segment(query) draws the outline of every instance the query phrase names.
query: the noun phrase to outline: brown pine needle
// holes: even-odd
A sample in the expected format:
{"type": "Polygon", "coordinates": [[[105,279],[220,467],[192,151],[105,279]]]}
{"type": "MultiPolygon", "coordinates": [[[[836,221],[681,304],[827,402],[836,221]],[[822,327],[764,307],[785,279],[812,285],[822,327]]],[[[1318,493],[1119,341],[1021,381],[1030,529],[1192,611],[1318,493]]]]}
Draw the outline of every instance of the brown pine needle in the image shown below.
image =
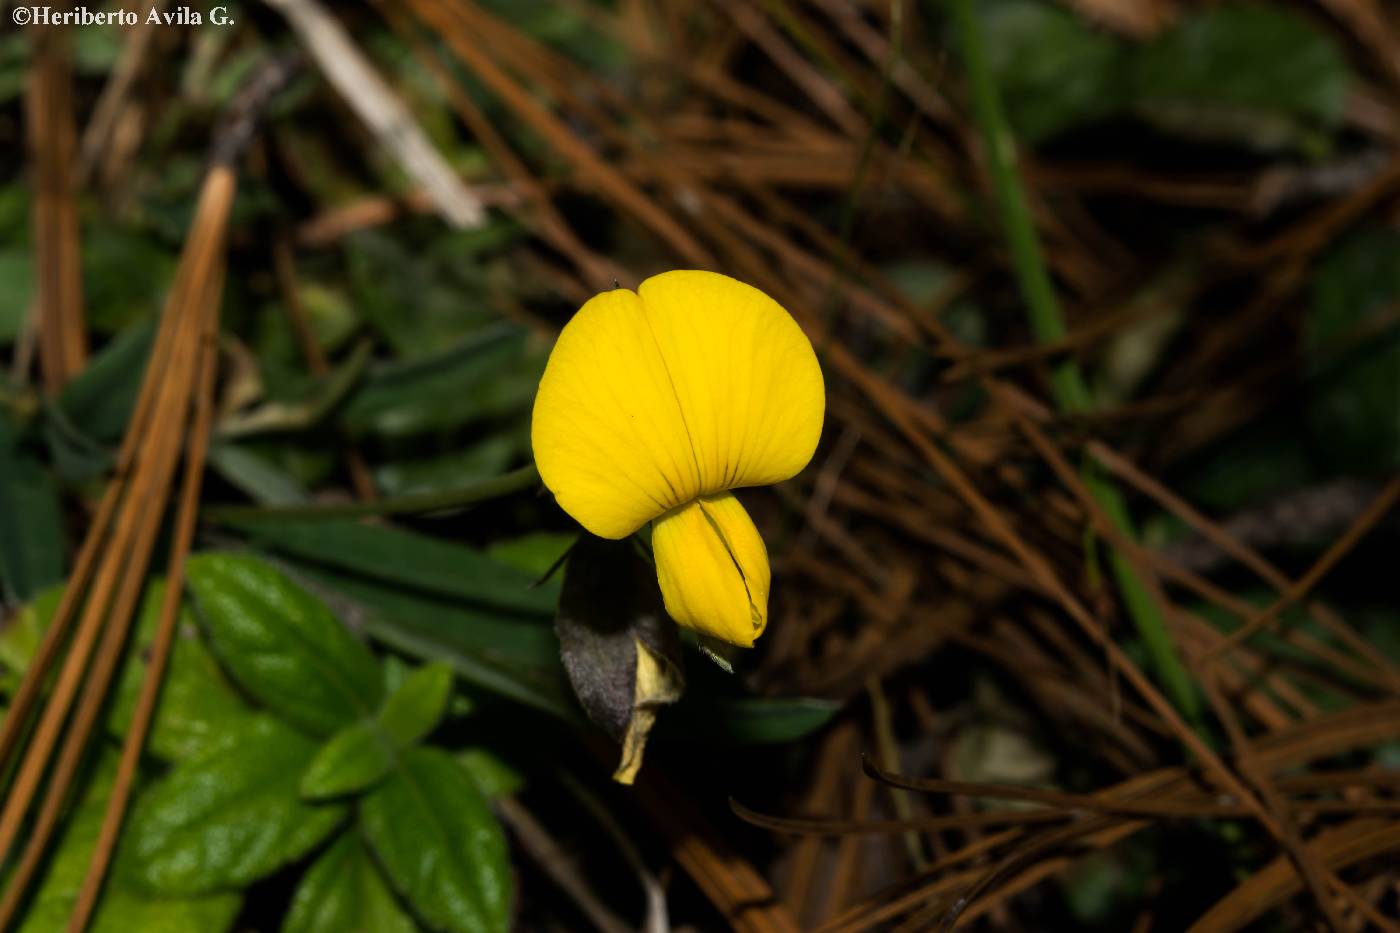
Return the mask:
{"type": "Polygon", "coordinates": [[[26,109],[31,160],[35,173],[34,221],[37,276],[36,304],[39,356],[46,390],[56,392],[83,368],[88,351],[84,320],[77,209],[74,197],[75,153],[76,149],[71,77],[66,30],[35,29],[33,58],[26,95],[26,109]]]}

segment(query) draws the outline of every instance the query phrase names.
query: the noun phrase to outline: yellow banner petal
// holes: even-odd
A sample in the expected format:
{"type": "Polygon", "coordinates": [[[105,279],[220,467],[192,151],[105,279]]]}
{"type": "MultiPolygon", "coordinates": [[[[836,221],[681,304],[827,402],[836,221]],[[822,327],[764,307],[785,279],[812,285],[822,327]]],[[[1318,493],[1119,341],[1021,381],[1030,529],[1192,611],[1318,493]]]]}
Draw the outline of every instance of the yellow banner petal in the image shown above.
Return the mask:
{"type": "Polygon", "coordinates": [[[770,571],[766,548],[755,526],[739,501],[727,492],[697,500],[662,517],[654,524],[652,541],[660,587],[668,614],[680,625],[735,645],[750,648],[766,626],[770,571]]]}
{"type": "Polygon", "coordinates": [[[636,294],[621,288],[595,297],[565,327],[551,355],[535,403],[531,438],[540,475],[563,509],[600,537],[621,538],[667,511],[703,495],[786,479],[803,469],[816,448],[824,415],[824,385],[812,346],[788,312],[760,291],[721,274],[698,271],[671,271],[644,281],[636,294]]]}
{"type": "Polygon", "coordinates": [[[810,341],[786,310],[760,290],[726,276],[705,271],[672,271],[645,280],[638,290],[677,395],[698,462],[701,495],[746,486],[765,485],[788,479],[806,466],[815,451],[823,424],[825,399],[822,375],[810,341]]]}

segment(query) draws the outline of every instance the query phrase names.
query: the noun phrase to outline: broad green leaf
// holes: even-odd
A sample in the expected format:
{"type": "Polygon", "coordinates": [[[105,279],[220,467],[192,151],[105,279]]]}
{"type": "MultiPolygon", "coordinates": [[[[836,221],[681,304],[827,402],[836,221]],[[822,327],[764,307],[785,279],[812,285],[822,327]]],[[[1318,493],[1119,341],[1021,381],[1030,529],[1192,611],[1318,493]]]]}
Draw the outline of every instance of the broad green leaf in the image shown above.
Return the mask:
{"type": "Polygon", "coordinates": [[[348,724],[371,715],[379,706],[383,689],[378,665],[368,648],[350,634],[325,605],[261,559],[246,555],[216,553],[199,555],[188,563],[187,578],[215,651],[240,686],[270,710],[317,735],[329,735],[348,724]]]}
{"type": "Polygon", "coordinates": [[[338,610],[357,618],[365,631],[375,639],[407,655],[426,662],[441,660],[448,662],[465,682],[568,720],[579,718],[560,664],[557,639],[550,625],[488,612],[407,589],[370,581],[358,576],[332,573],[311,564],[297,563],[297,574],[317,584],[327,599],[335,599],[338,610]]]}
{"type": "MultiPolygon", "coordinates": [[[[381,658],[384,674],[385,691],[387,696],[395,693],[418,667],[410,663],[398,654],[388,653],[381,658]]],[[[450,696],[446,709],[446,715],[461,717],[468,715],[475,709],[476,704],[473,698],[462,692],[458,692],[450,696]]]]}
{"type": "Polygon", "coordinates": [[[484,795],[466,771],[444,751],[417,747],[403,754],[399,768],[361,802],[361,827],[395,889],[435,928],[473,933],[508,929],[511,882],[505,839],[484,795]]]}
{"type": "MultiPolygon", "coordinates": [[[[115,775],[117,755],[110,751],[104,754],[86,781],[74,811],[68,816],[39,886],[21,919],[18,933],[44,933],[65,928],[87,872],[93,848],[106,812],[108,798],[115,775]]],[[[124,849],[120,851],[88,929],[93,933],[187,933],[191,931],[214,933],[230,928],[238,912],[243,896],[231,891],[199,897],[172,898],[155,896],[132,884],[124,849]]]]}
{"type": "Polygon", "coordinates": [[[154,785],[134,808],[127,830],[136,877],[151,889],[165,894],[188,895],[245,885],[304,855],[346,818],[346,809],[339,805],[305,803],[298,795],[297,780],[315,754],[315,744],[290,727],[268,716],[258,716],[206,754],[181,764],[154,785]]]}
{"type": "Polygon", "coordinates": [[[480,747],[473,747],[463,751],[456,756],[457,762],[467,771],[483,794],[492,800],[513,795],[520,791],[525,783],[523,775],[490,750],[480,747]]]}
{"type": "Polygon", "coordinates": [[[1350,75],[1343,51],[1329,35],[1293,10],[1253,3],[1236,3],[1209,7],[1182,17],[1173,29],[1132,57],[1138,105],[1145,115],[1173,131],[1187,135],[1241,141],[1258,148],[1319,148],[1318,133],[1336,127],[1342,119],[1350,75]]]}
{"type": "Polygon", "coordinates": [[[5,669],[5,680],[0,680],[0,686],[11,692],[28,665],[62,598],[63,586],[53,586],[38,594],[28,603],[8,617],[0,627],[0,665],[5,669]]]}
{"type": "Polygon", "coordinates": [[[455,600],[544,617],[551,615],[558,588],[534,587],[535,577],[465,546],[400,529],[348,521],[290,520],[274,522],[250,521],[233,523],[257,542],[296,557],[311,560],[325,566],[455,600]]]}
{"type": "MultiPolygon", "coordinates": [[[[148,752],[176,763],[196,757],[223,743],[225,736],[247,727],[255,714],[229,683],[222,669],[199,637],[187,605],[181,607],[177,629],[146,746],[148,752]]],[[[147,587],[136,623],[135,643],[130,650],[113,700],[107,726],[116,736],[126,734],[147,673],[148,658],[166,588],[164,579],[154,579],[147,587]]]]}
{"type": "Polygon", "coordinates": [[[299,787],[302,796],[309,799],[323,799],[360,792],[380,781],[392,766],[394,750],[388,738],[373,720],[365,720],[344,727],[321,746],[302,775],[299,787]]]}
{"type": "Polygon", "coordinates": [[[1006,104],[1008,116],[1021,139],[1034,145],[1063,131],[1107,117],[1126,104],[1128,85],[1125,79],[1128,49],[1107,33],[1093,29],[1071,11],[1042,0],[996,0],[979,4],[988,55],[1006,104]]]}
{"type": "Polygon", "coordinates": [[[1392,312],[1400,296],[1400,234],[1389,230],[1364,230],[1342,241],[1325,256],[1314,278],[1312,301],[1305,323],[1305,347],[1313,394],[1309,413],[1317,448],[1327,463],[1340,472],[1382,472],[1400,466],[1400,326],[1393,322],[1383,329],[1368,328],[1370,323],[1392,312]]]}
{"type": "Polygon", "coordinates": [[[282,933],[415,933],[418,927],[400,905],[356,833],[345,832],[323,852],[302,878],[281,928],[282,933]]]}
{"type": "Polygon", "coordinates": [[[20,444],[16,433],[5,416],[0,412],[0,515],[4,524],[0,537],[0,603],[16,605],[31,598],[44,588],[61,580],[64,572],[64,539],[57,487],[52,477],[39,460],[29,454],[20,444]]]}
{"type": "MultiPolygon", "coordinates": [[[[186,609],[182,608],[145,750],[170,762],[195,757],[221,742],[224,736],[245,726],[254,714],[230,683],[201,640],[186,609]]],[[[148,659],[166,589],[163,578],[153,578],[143,593],[133,625],[134,632],[106,720],[107,731],[118,737],[126,735],[147,671],[148,659]]],[[[13,678],[26,667],[62,599],[62,585],[47,589],[0,628],[0,662],[13,678]]]]}
{"type": "Polygon", "coordinates": [[[431,733],[441,719],[451,695],[452,683],[452,668],[444,662],[435,662],[414,670],[393,694],[389,696],[377,717],[378,727],[402,749],[415,744],[431,733]]]}

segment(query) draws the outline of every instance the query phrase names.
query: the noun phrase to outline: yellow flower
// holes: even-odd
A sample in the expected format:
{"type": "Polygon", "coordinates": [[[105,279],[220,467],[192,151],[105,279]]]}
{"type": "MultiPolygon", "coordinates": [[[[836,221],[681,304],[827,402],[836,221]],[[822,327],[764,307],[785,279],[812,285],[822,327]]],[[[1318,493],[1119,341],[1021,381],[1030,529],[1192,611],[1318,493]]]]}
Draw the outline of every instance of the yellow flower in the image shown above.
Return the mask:
{"type": "Polygon", "coordinates": [[[811,459],[820,435],[825,401],[822,376],[810,342],[789,314],[763,292],[725,276],[704,271],[672,271],[645,280],[635,293],[622,288],[600,294],[586,303],[563,330],[551,354],[534,405],[531,441],[540,475],[563,509],[595,535],[620,540],[651,521],[658,578],[668,613],[682,626],[748,648],[766,625],[770,574],[766,549],[751,519],[729,489],[774,483],[795,476],[811,459]]]}

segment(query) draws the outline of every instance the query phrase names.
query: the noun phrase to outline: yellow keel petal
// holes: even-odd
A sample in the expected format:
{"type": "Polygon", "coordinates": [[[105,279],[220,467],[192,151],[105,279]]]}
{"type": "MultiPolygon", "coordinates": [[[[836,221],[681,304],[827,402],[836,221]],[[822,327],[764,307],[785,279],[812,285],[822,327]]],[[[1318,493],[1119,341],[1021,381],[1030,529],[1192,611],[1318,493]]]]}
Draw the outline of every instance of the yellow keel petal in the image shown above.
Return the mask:
{"type": "Polygon", "coordinates": [[[770,576],[768,557],[762,538],[744,508],[732,494],[701,497],[655,521],[652,540],[660,586],[668,614],[680,625],[737,646],[750,647],[766,626],[770,576]]]}

